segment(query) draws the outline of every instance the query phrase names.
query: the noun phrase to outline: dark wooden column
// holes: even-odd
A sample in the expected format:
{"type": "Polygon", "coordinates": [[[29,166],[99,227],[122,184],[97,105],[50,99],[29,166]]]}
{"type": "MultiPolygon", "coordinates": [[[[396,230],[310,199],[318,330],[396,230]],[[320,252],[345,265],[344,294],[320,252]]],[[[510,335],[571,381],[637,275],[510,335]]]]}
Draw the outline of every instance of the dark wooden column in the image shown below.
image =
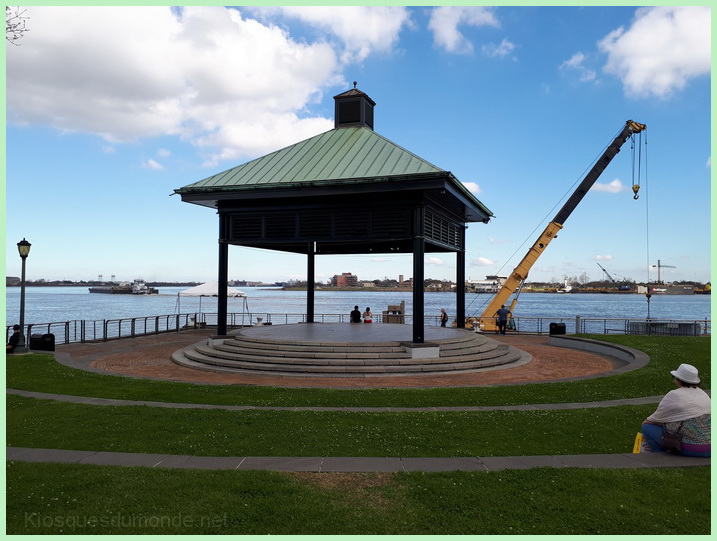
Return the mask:
{"type": "Polygon", "coordinates": [[[456,323],[458,328],[465,328],[465,253],[465,239],[466,235],[464,226],[461,230],[460,248],[456,253],[456,323]]]}
{"type": "Polygon", "coordinates": [[[314,312],[315,272],[315,246],[314,242],[309,242],[309,245],[307,253],[307,306],[306,310],[307,316],[307,323],[314,323],[314,312]]]}
{"type": "Polygon", "coordinates": [[[227,335],[227,320],[228,304],[227,300],[228,264],[228,252],[229,244],[227,240],[227,234],[228,218],[223,214],[219,214],[219,221],[218,262],[218,322],[217,335],[227,335]]]}
{"type": "Polygon", "coordinates": [[[414,210],[413,264],[413,343],[424,343],[424,317],[425,313],[424,298],[424,264],[425,248],[424,225],[424,210],[422,206],[417,206],[414,210]]]}

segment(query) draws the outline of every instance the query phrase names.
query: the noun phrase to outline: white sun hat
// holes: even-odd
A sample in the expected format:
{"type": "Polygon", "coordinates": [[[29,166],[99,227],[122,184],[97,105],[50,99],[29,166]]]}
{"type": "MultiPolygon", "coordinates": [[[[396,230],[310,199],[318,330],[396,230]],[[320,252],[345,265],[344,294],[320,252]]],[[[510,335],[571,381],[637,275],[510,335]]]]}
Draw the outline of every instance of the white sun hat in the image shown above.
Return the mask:
{"type": "Polygon", "coordinates": [[[679,380],[689,384],[699,384],[700,380],[698,374],[698,370],[693,366],[689,364],[681,364],[678,369],[670,372],[672,376],[673,376],[679,380]]]}

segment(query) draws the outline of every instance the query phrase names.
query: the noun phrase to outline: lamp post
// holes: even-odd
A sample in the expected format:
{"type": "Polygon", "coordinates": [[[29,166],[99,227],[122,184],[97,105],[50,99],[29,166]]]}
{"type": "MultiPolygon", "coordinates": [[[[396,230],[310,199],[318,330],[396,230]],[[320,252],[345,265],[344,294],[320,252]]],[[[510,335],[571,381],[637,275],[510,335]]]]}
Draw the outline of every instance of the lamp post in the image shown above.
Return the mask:
{"type": "Polygon", "coordinates": [[[20,307],[20,319],[19,323],[20,329],[20,338],[18,344],[15,349],[15,352],[23,353],[28,351],[24,331],[24,318],[25,296],[25,263],[30,251],[31,245],[24,237],[23,240],[17,243],[19,254],[22,260],[21,288],[20,307]]]}

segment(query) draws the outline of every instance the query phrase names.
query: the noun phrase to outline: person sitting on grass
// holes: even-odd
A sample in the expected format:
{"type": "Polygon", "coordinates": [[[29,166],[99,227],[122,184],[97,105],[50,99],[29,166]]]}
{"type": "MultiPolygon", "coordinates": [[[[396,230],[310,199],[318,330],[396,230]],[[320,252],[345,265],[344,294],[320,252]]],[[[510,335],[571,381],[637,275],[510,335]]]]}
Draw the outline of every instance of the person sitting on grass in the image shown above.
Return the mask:
{"type": "Polygon", "coordinates": [[[709,395],[699,388],[700,380],[697,369],[693,366],[688,364],[681,364],[678,369],[670,372],[673,377],[673,381],[677,388],[667,393],[660,402],[655,412],[648,417],[642,424],[642,434],[649,447],[651,452],[664,452],[662,441],[663,433],[679,434],[682,442],[680,454],[687,456],[707,457],[711,456],[711,400],[709,395]]]}

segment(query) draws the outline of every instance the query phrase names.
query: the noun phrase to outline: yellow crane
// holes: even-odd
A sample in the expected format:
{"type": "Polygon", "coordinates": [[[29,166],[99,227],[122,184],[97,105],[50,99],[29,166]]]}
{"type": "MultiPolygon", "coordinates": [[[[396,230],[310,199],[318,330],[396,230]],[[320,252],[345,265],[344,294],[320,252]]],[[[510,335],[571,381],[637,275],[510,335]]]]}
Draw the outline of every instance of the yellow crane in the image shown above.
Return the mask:
{"type": "MultiPolygon", "coordinates": [[[[509,307],[512,314],[521,290],[533,265],[562,228],[564,223],[618,152],[628,138],[646,129],[646,125],[628,119],[620,133],[607,148],[554,218],[548,225],[512,272],[501,288],[478,319],[479,328],[484,331],[497,331],[495,313],[501,306],[505,305],[512,294],[517,292],[509,307]]],[[[475,324],[474,318],[469,318],[468,324],[475,324]]],[[[637,191],[634,186],[635,198],[637,198],[637,191]]]]}

